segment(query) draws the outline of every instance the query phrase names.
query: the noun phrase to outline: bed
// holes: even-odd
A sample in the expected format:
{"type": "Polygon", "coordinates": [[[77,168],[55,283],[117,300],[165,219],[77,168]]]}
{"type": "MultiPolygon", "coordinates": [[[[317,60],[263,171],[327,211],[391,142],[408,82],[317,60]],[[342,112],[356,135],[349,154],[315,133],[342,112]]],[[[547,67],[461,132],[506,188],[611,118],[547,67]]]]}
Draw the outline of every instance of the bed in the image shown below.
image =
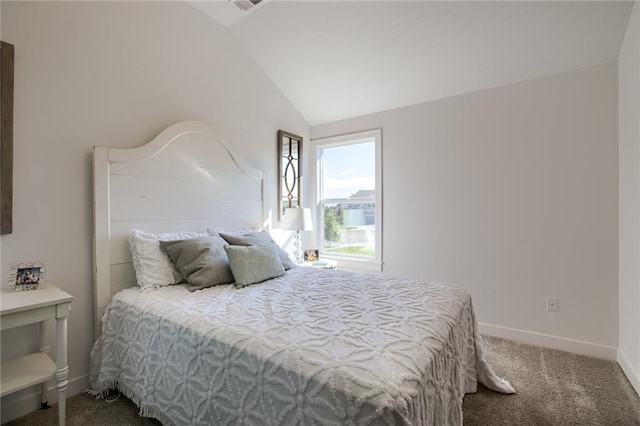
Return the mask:
{"type": "MultiPolygon", "coordinates": [[[[135,260],[128,247],[132,228],[158,233],[206,231],[214,239],[226,232],[241,236],[247,229],[268,227],[270,214],[264,211],[262,173],[252,168],[232,151],[231,145],[205,122],[182,122],[168,128],[150,142],[136,149],[96,148],[94,152],[95,270],[94,278],[96,342],[91,353],[91,392],[102,397],[115,388],[139,405],[141,415],[157,418],[164,424],[193,425],[232,424],[363,424],[462,425],[463,394],[476,391],[478,382],[500,393],[514,393],[512,385],[496,376],[484,358],[470,295],[463,289],[451,283],[428,282],[298,266],[265,281],[239,288],[231,282],[190,292],[188,284],[169,285],[151,289],[137,286],[135,260]]],[[[262,251],[270,244],[256,244],[262,251]]]]}

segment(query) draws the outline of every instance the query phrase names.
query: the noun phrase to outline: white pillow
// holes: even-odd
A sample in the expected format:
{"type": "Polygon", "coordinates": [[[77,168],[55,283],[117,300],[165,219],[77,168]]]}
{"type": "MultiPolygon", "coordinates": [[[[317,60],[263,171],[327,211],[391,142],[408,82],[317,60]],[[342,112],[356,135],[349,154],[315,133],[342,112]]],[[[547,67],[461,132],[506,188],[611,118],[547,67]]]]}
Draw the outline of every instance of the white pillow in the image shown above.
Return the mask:
{"type": "Polygon", "coordinates": [[[208,228],[207,231],[210,236],[218,236],[221,234],[225,234],[235,236],[239,236],[251,233],[259,232],[257,231],[261,230],[257,227],[230,228],[213,227],[215,228],[208,228]]]}
{"type": "Polygon", "coordinates": [[[149,291],[177,283],[184,282],[184,278],[174,265],[165,251],[161,249],[159,240],[178,240],[189,239],[198,237],[207,236],[207,232],[183,232],[161,233],[150,233],[135,229],[131,231],[129,240],[138,286],[144,291],[149,291]]]}

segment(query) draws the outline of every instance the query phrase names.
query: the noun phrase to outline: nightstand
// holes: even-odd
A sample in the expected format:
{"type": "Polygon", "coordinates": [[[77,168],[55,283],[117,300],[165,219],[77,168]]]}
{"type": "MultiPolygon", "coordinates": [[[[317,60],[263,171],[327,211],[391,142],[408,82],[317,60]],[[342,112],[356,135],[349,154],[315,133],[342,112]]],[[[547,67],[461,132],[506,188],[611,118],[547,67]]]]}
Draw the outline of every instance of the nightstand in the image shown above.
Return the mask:
{"type": "Polygon", "coordinates": [[[3,361],[1,366],[0,397],[40,383],[44,385],[42,399],[44,406],[46,388],[44,383],[49,380],[55,378],[58,394],[59,424],[64,426],[66,415],[66,393],[68,382],[67,347],[67,321],[73,297],[57,287],[52,285],[46,285],[44,289],[27,291],[9,292],[2,290],[0,304],[1,323],[0,330],[4,330],[25,325],[40,322],[40,329],[41,347],[40,352],[32,353],[10,361],[3,361]],[[56,364],[48,355],[49,350],[44,340],[45,320],[56,318],[56,364]]]}
{"type": "Polygon", "coordinates": [[[338,266],[338,262],[334,260],[332,260],[326,259],[328,260],[312,261],[307,261],[300,264],[300,266],[328,269],[336,269],[338,266]],[[327,263],[314,265],[317,262],[325,262],[327,263]]]}

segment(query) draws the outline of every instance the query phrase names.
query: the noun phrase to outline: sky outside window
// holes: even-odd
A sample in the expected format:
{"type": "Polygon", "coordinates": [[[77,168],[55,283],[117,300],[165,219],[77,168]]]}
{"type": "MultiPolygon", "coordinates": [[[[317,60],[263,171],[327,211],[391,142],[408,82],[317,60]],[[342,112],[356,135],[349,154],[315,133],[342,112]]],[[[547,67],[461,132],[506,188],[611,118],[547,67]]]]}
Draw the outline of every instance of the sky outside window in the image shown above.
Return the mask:
{"type": "Polygon", "coordinates": [[[360,190],[371,190],[375,189],[375,143],[374,145],[374,141],[326,148],[323,151],[323,166],[324,198],[347,198],[360,190]]]}

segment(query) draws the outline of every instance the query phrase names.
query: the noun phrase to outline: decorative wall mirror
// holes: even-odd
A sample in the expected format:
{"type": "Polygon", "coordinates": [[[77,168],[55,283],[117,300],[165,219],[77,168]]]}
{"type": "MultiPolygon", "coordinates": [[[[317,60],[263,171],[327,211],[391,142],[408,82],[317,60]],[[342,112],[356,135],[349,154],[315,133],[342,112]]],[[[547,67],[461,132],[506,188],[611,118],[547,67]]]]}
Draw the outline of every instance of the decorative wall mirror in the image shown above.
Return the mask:
{"type": "Polygon", "coordinates": [[[300,179],[302,175],[302,146],[303,138],[285,131],[279,130],[277,134],[278,156],[278,200],[279,212],[278,217],[281,221],[284,216],[284,212],[286,208],[292,208],[301,207],[301,196],[300,179]]]}

